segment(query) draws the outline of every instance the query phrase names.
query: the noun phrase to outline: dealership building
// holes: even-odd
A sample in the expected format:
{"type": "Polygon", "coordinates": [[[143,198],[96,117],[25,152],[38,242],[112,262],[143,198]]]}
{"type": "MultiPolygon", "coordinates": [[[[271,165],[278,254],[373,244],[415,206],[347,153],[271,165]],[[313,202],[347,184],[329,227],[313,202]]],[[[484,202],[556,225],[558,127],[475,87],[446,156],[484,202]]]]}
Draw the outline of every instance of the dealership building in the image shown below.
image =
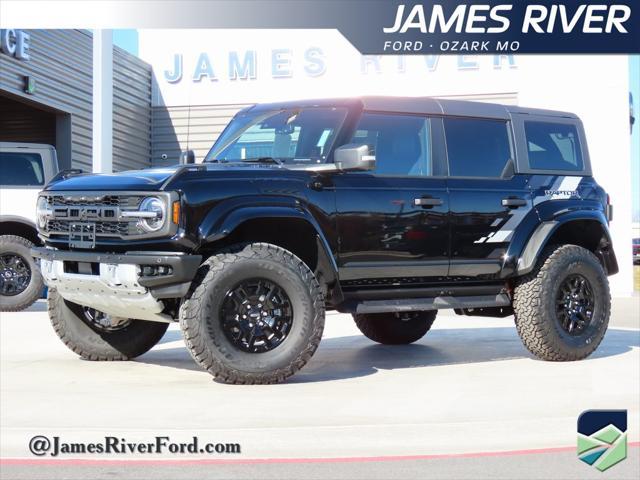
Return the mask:
{"type": "Polygon", "coordinates": [[[631,127],[630,94],[640,98],[640,86],[630,82],[630,68],[636,68],[627,55],[491,55],[363,56],[336,30],[224,30],[139,30],[139,56],[97,41],[88,30],[44,30],[4,31],[0,59],[0,141],[20,141],[53,144],[58,151],[61,167],[103,171],[106,164],[117,170],[176,164],[182,150],[192,149],[200,161],[232,116],[242,107],[258,102],[288,99],[379,95],[431,96],[486,101],[575,112],[584,121],[594,174],[601,185],[610,193],[616,216],[611,227],[621,271],[610,279],[614,295],[630,295],[633,289],[631,252],[632,188],[632,160],[638,163],[638,121],[631,127]],[[100,57],[100,82],[93,74],[98,53],[100,57]],[[97,163],[93,158],[109,156],[108,162],[97,163]],[[101,155],[92,154],[93,145],[100,145],[101,155]]]}
{"type": "MultiPolygon", "coordinates": [[[[61,168],[80,168],[87,170],[93,169],[92,150],[93,116],[94,109],[92,92],[93,70],[93,40],[91,31],[65,30],[2,30],[0,60],[0,141],[47,143],[56,147],[61,168]]],[[[117,47],[112,47],[112,161],[115,171],[149,166],[151,151],[151,100],[152,70],[149,64],[117,47]]]]}

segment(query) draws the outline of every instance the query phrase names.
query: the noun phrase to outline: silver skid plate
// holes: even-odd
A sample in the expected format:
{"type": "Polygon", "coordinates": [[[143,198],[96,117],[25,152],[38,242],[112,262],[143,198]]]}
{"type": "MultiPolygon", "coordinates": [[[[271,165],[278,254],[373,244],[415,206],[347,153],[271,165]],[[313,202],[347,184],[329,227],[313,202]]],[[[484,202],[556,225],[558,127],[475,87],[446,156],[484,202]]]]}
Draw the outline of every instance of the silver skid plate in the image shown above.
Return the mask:
{"type": "Polygon", "coordinates": [[[149,291],[138,283],[139,271],[136,265],[99,263],[99,275],[93,275],[70,273],[64,271],[63,261],[41,259],[41,269],[45,282],[49,288],[55,288],[64,299],[77,304],[93,308],[113,316],[134,319],[164,322],[174,321],[168,315],[161,313],[164,308],[162,302],[154,298],[149,291]]]}

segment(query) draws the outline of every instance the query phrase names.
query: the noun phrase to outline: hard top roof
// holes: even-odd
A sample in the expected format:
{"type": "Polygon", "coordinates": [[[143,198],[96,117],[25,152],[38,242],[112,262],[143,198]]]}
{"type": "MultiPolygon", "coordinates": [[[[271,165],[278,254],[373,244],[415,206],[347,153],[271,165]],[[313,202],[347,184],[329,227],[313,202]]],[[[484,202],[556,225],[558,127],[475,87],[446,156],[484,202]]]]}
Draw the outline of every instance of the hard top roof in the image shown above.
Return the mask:
{"type": "Polygon", "coordinates": [[[264,103],[256,105],[247,109],[257,111],[318,106],[327,106],[361,107],[365,110],[372,111],[402,113],[463,116],[503,119],[509,119],[512,114],[525,114],[541,116],[551,116],[578,119],[575,114],[566,112],[482,102],[476,101],[444,99],[432,97],[405,97],[383,96],[362,96],[364,97],[319,99],[296,100],[283,102],[264,103]]]}

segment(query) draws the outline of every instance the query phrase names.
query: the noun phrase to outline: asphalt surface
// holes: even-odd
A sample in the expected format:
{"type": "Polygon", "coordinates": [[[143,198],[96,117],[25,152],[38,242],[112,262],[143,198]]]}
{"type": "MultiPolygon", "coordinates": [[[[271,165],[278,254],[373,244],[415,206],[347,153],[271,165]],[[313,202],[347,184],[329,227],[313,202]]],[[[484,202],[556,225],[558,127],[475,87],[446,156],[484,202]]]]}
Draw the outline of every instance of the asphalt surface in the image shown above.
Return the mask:
{"type": "Polygon", "coordinates": [[[133,362],[101,363],[80,360],[58,340],[49,324],[43,301],[24,312],[0,315],[0,478],[13,478],[310,478],[639,478],[640,372],[640,298],[615,300],[612,321],[604,341],[592,357],[582,362],[556,363],[537,361],[522,346],[510,319],[488,319],[456,316],[441,311],[432,331],[415,345],[396,347],[380,346],[361,336],[349,316],[329,314],[322,344],[310,364],[285,384],[270,386],[230,386],[216,383],[191,360],[174,325],[155,349],[133,362]],[[629,413],[629,459],[602,473],[578,460],[575,453],[576,419],[586,409],[627,409],[629,413]],[[201,443],[239,443],[240,454],[66,454],[36,457],[29,450],[29,440],[36,435],[58,436],[63,443],[99,443],[108,435],[130,442],[154,442],[156,436],[169,436],[171,442],[187,442],[196,435],[201,443]]]}

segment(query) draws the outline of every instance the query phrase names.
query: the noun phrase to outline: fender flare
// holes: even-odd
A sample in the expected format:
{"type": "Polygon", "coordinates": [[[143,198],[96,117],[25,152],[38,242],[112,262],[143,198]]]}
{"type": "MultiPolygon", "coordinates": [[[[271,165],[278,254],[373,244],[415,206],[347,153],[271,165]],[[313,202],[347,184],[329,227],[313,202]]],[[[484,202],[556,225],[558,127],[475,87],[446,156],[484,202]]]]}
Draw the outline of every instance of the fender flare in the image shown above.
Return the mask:
{"type": "Polygon", "coordinates": [[[43,244],[39,236],[38,231],[36,224],[32,220],[25,217],[18,216],[14,215],[0,215],[0,225],[8,223],[12,223],[21,225],[26,228],[33,232],[33,239],[35,239],[37,244],[43,244]]]}
{"type": "MultiPolygon", "coordinates": [[[[611,239],[606,218],[601,211],[593,210],[591,211],[573,211],[562,214],[549,221],[544,221],[538,225],[529,238],[518,258],[516,272],[518,276],[526,274],[532,271],[540,254],[547,245],[549,240],[560,227],[568,223],[575,221],[581,221],[585,220],[598,222],[602,228],[607,242],[611,245],[611,239]]],[[[616,259],[612,249],[609,254],[610,258],[605,260],[609,274],[617,273],[618,268],[616,259]]]]}
{"type": "Polygon", "coordinates": [[[338,267],[330,246],[320,226],[314,216],[307,210],[303,206],[299,200],[284,197],[276,200],[272,199],[262,201],[254,197],[245,201],[241,199],[235,199],[227,202],[223,202],[210,210],[203,220],[198,230],[198,241],[202,245],[220,240],[232,234],[234,230],[247,221],[258,219],[295,219],[305,221],[315,231],[318,250],[318,267],[325,273],[327,283],[332,283],[338,280],[338,267]]]}
{"type": "Polygon", "coordinates": [[[28,227],[33,229],[33,230],[37,231],[37,228],[35,222],[27,218],[19,216],[11,215],[0,215],[0,223],[6,223],[10,222],[23,224],[28,227]]]}

